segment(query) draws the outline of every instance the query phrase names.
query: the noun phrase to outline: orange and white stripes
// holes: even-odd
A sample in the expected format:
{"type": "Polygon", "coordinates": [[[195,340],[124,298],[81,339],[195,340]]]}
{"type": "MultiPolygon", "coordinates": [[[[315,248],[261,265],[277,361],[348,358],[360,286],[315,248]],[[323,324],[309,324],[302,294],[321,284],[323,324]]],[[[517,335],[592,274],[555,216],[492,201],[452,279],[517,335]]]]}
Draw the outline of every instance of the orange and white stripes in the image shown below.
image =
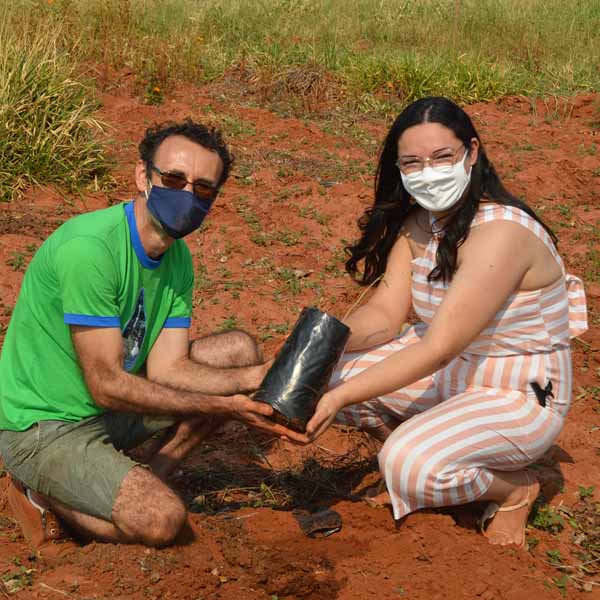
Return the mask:
{"type": "MultiPolygon", "coordinates": [[[[491,470],[520,470],[543,455],[561,431],[571,398],[572,377],[569,338],[587,330],[585,299],[581,280],[566,274],[561,280],[541,290],[514,293],[497,314],[493,321],[465,351],[445,368],[401,390],[346,409],[337,416],[339,421],[365,428],[374,428],[384,424],[398,426],[386,441],[379,455],[379,463],[391,497],[396,519],[422,507],[461,504],[474,501],[484,493],[492,482],[491,470]],[[544,387],[551,381],[554,398],[548,397],[546,407],[541,405],[531,387],[533,381],[544,387]]],[[[424,322],[411,327],[398,338],[368,351],[344,355],[331,382],[334,386],[420,339],[444,297],[445,287],[440,283],[426,281],[434,265],[437,240],[431,239],[424,257],[413,261],[413,306],[424,322]]],[[[487,204],[482,206],[472,226],[495,219],[513,220],[528,228],[545,243],[561,266],[562,262],[546,232],[535,220],[516,208],[487,204]]]]}
{"type": "MultiPolygon", "coordinates": [[[[544,352],[560,345],[569,345],[569,338],[582,334],[587,328],[585,296],[581,279],[564,272],[563,262],[548,234],[536,220],[517,208],[487,203],[482,205],[470,227],[475,227],[493,220],[505,220],[517,223],[532,231],[547,247],[563,270],[564,277],[544,289],[525,292],[516,292],[509,297],[490,324],[467,349],[468,353],[500,356],[518,354],[525,352],[544,352]]],[[[435,266],[435,256],[438,240],[433,236],[423,256],[412,261],[413,271],[412,293],[414,309],[423,322],[430,323],[445,294],[446,288],[442,282],[428,282],[427,276],[435,266]]]]}

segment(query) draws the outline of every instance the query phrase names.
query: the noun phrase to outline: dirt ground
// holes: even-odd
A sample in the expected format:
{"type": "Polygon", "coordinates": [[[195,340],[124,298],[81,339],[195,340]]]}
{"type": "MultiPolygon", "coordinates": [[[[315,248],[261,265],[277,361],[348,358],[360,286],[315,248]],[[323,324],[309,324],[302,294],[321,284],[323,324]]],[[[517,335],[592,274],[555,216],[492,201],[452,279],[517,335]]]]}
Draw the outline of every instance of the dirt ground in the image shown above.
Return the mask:
{"type": "MultiPolygon", "coordinates": [[[[597,560],[580,571],[582,539],[576,516],[600,497],[600,95],[582,95],[567,103],[513,98],[468,107],[489,154],[509,189],[527,199],[556,231],[568,269],[586,280],[591,330],[574,343],[574,404],[559,441],[535,467],[542,481],[544,498],[566,525],[561,531],[529,527],[529,552],[489,546],[475,525],[482,506],[418,512],[396,525],[386,508],[372,508],[361,500],[361,491],[379,479],[374,460],[378,446],[359,432],[334,427],[313,446],[300,449],[233,424],[198,451],[172,480],[191,507],[190,529],[175,547],[161,550],[100,544],[87,544],[73,560],[49,568],[33,560],[8,509],[0,513],[0,595],[30,598],[312,599],[405,598],[415,600],[466,598],[525,600],[541,598],[600,598],[597,560]],[[311,539],[302,534],[291,509],[331,506],[344,520],[341,531],[328,537],[311,539]]],[[[341,317],[362,291],[343,274],[343,244],[357,236],[356,221],[371,201],[372,177],[378,147],[389,125],[381,120],[345,116],[334,112],[304,119],[252,106],[252,98],[224,84],[174,90],[160,106],[143,105],[132,91],[131,75],[120,73],[102,94],[99,116],[109,124],[116,164],[114,192],[65,198],[55,190],[36,188],[11,205],[0,205],[0,344],[14,305],[24,271],[34,251],[54,228],[71,216],[132,197],[136,143],[152,122],[191,116],[223,127],[237,157],[236,170],[204,228],[187,239],[197,268],[192,333],[200,336],[219,328],[242,327],[260,338],[268,357],[289,332],[302,306],[316,305],[341,317]]],[[[597,512],[587,512],[589,523],[598,530],[597,512]]]]}

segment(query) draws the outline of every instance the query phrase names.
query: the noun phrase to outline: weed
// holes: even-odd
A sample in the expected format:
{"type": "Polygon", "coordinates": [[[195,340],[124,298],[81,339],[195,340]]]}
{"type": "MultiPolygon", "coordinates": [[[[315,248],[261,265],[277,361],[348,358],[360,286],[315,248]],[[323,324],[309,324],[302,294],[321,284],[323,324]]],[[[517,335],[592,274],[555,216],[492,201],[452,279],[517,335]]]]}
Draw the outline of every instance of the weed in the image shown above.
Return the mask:
{"type": "Polygon", "coordinates": [[[298,244],[300,240],[301,232],[294,231],[287,229],[276,231],[273,237],[276,241],[278,241],[287,246],[294,246],[298,244]]]}
{"type": "Polygon", "coordinates": [[[580,485],[578,488],[578,494],[580,499],[583,500],[587,498],[592,498],[595,490],[595,486],[594,485],[587,487],[580,485]]]}
{"type": "Polygon", "coordinates": [[[283,267],[277,270],[277,277],[285,282],[287,290],[293,295],[298,295],[302,291],[303,287],[301,280],[294,272],[293,270],[288,268],[283,267]]]}
{"type": "Polygon", "coordinates": [[[515,151],[522,151],[529,152],[533,151],[537,149],[537,146],[528,142],[521,142],[523,143],[518,143],[514,145],[513,144],[512,150],[515,151]]]}
{"type": "Polygon", "coordinates": [[[259,246],[266,247],[268,244],[269,239],[267,235],[263,232],[258,232],[260,233],[254,233],[250,236],[250,240],[255,244],[259,246]]]}
{"type": "Polygon", "coordinates": [[[256,130],[253,124],[238,117],[234,116],[222,116],[220,125],[227,136],[236,137],[241,135],[256,136],[256,130]]]}
{"type": "Polygon", "coordinates": [[[549,505],[544,506],[540,503],[536,502],[529,521],[533,527],[555,534],[561,531],[564,527],[564,518],[559,514],[555,508],[549,505]]]}
{"type": "Polygon", "coordinates": [[[591,281],[596,282],[600,282],[600,251],[597,247],[591,246],[586,254],[586,266],[584,274],[585,279],[591,281]]]}
{"type": "Polygon", "coordinates": [[[24,566],[20,566],[18,570],[4,574],[2,577],[2,582],[6,591],[10,594],[15,594],[21,590],[31,587],[33,583],[33,578],[35,573],[35,569],[28,569],[24,566]]]}
{"type": "Polygon", "coordinates": [[[549,560],[552,564],[558,564],[562,563],[563,559],[563,558],[559,550],[547,550],[546,554],[549,560]]]}
{"type": "Polygon", "coordinates": [[[271,324],[264,326],[259,326],[260,336],[260,340],[264,342],[269,339],[271,339],[276,336],[274,334],[280,335],[284,335],[288,333],[290,328],[289,322],[281,324],[271,324]]]}
{"type": "Polygon", "coordinates": [[[10,266],[13,271],[25,271],[25,256],[22,252],[11,251],[11,257],[6,262],[7,265],[10,266]]]}
{"type": "Polygon", "coordinates": [[[566,597],[567,593],[567,586],[569,579],[568,575],[563,575],[559,577],[551,578],[554,585],[558,590],[562,597],[566,597]]]}
{"type": "Polygon", "coordinates": [[[222,332],[229,331],[235,329],[239,327],[238,322],[236,316],[231,315],[224,319],[218,327],[218,331],[222,332]]]}
{"type": "Polygon", "coordinates": [[[245,185],[249,185],[253,183],[252,175],[253,173],[253,166],[246,162],[241,162],[240,164],[236,164],[234,175],[238,182],[245,185]]]}
{"type": "Polygon", "coordinates": [[[205,264],[199,260],[198,260],[194,284],[195,289],[200,292],[207,291],[213,287],[213,283],[208,276],[208,270],[205,264]]]}
{"type": "Polygon", "coordinates": [[[303,218],[309,218],[314,220],[321,225],[325,226],[329,223],[330,217],[319,211],[318,211],[314,206],[310,205],[306,207],[300,207],[298,210],[298,214],[303,218]]]}
{"type": "Polygon", "coordinates": [[[577,147],[577,152],[579,156],[583,156],[587,155],[594,156],[597,152],[597,146],[594,142],[588,147],[584,146],[586,145],[582,143],[577,147]]]}
{"type": "Polygon", "coordinates": [[[527,545],[529,552],[533,552],[540,542],[540,539],[536,537],[527,537],[527,545]]]}
{"type": "Polygon", "coordinates": [[[164,100],[163,94],[163,90],[155,81],[151,80],[147,83],[144,95],[144,102],[147,104],[157,105],[158,104],[162,104],[164,100]]]}
{"type": "Polygon", "coordinates": [[[247,197],[241,195],[237,200],[235,204],[236,211],[250,227],[254,232],[258,232],[262,230],[262,226],[260,221],[258,217],[254,212],[252,208],[247,204],[247,197]]]}
{"type": "Polygon", "coordinates": [[[551,565],[563,574],[559,577],[553,578],[552,582],[564,596],[569,582],[582,591],[592,591],[593,587],[598,585],[597,576],[600,572],[600,504],[592,501],[593,487],[588,488],[579,485],[579,502],[573,509],[562,505],[560,510],[568,516],[568,522],[572,529],[571,539],[573,560],[566,561],[559,550],[548,550],[546,555],[551,565]]]}
{"type": "Polygon", "coordinates": [[[240,291],[244,289],[244,283],[241,281],[228,281],[223,284],[223,289],[226,291],[240,291]]]}
{"type": "Polygon", "coordinates": [[[230,270],[225,267],[222,266],[218,268],[219,275],[220,274],[224,279],[228,279],[231,278],[233,274],[230,270]]]}

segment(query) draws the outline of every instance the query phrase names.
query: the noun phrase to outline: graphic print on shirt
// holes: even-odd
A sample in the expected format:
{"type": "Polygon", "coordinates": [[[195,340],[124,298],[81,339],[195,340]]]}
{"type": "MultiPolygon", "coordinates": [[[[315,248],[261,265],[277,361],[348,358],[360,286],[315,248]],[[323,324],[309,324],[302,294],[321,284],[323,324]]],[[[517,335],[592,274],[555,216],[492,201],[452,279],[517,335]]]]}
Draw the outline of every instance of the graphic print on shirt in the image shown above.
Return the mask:
{"type": "Polygon", "coordinates": [[[131,371],[135,364],[143,343],[146,332],[146,317],[144,307],[144,289],[142,288],[139,295],[134,311],[122,334],[123,338],[124,360],[124,367],[126,371],[131,371]]]}

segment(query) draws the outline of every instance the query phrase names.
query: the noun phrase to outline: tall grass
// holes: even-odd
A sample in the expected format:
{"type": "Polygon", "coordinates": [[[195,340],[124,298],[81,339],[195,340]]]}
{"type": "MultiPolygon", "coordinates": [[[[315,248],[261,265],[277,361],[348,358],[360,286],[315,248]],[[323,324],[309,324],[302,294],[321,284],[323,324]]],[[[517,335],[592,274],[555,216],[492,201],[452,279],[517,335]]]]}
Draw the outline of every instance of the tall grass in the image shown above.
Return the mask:
{"type": "Polygon", "coordinates": [[[16,19],[27,13],[50,27],[59,22],[68,34],[63,40],[68,51],[113,67],[127,65],[152,84],[166,84],[173,77],[183,77],[195,82],[218,77],[229,69],[240,66],[248,72],[250,81],[265,81],[293,67],[306,66],[313,72],[331,75],[355,104],[371,107],[391,98],[405,102],[425,93],[448,95],[465,102],[491,99],[506,94],[566,94],[582,90],[600,90],[600,1],[588,0],[201,0],[12,0],[12,10],[16,19]]]}
{"type": "Polygon", "coordinates": [[[88,90],[73,77],[73,66],[69,65],[67,56],[58,49],[59,30],[47,27],[41,28],[40,23],[30,24],[23,20],[20,28],[16,28],[6,19],[0,19],[0,201],[10,200],[31,183],[54,183],[73,189],[102,175],[108,165],[100,145],[93,136],[102,126],[92,117],[95,106],[88,98],[88,90]]]}
{"type": "Polygon", "coordinates": [[[214,79],[234,67],[246,74],[249,81],[263,83],[286,72],[297,73],[300,66],[336,85],[352,103],[373,108],[390,99],[407,101],[424,93],[449,95],[465,102],[491,99],[506,94],[566,94],[582,90],[600,90],[600,1],[592,0],[201,0],[14,0],[6,7],[17,21],[25,13],[46,27],[62,26],[66,32],[63,41],[67,51],[112,67],[130,66],[144,83],[166,85],[173,77],[182,77],[195,82],[214,79]]]}

